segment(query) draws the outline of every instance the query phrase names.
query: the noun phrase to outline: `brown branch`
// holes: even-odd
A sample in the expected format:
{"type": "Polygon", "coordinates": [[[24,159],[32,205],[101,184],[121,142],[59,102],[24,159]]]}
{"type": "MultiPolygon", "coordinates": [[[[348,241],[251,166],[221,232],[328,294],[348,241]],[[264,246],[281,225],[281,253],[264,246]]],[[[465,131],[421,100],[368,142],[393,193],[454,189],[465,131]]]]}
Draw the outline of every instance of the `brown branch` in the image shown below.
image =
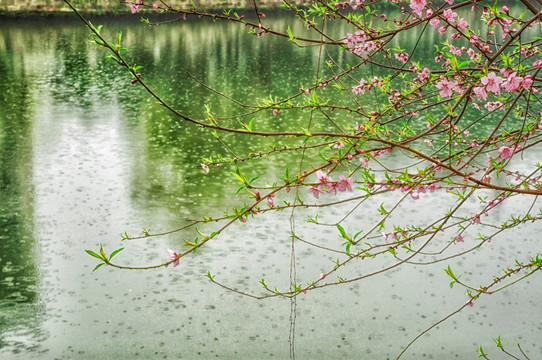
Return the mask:
{"type": "MultiPolygon", "coordinates": [[[[529,0],[521,0],[521,2],[534,14],[532,15],[537,15],[539,12],[534,5],[531,4],[529,0]]],[[[541,4],[542,4],[542,1],[540,0],[537,1],[541,4]]]]}

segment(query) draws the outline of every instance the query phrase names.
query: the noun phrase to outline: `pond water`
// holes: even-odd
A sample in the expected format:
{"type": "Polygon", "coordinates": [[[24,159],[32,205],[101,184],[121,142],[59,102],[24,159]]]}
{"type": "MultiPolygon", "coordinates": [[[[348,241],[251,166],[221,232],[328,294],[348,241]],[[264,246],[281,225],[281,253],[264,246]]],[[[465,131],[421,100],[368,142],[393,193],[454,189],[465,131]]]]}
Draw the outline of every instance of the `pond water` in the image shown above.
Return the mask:
{"type": "MultiPolygon", "coordinates": [[[[103,245],[109,251],[125,246],[118,260],[130,265],[156,264],[168,260],[167,248],[180,248],[185,232],[122,244],[120,234],[140,235],[144,227],[158,233],[185,225],[184,219],[221,214],[221,210],[244,202],[234,195],[237,183],[227,171],[201,172],[201,156],[224,151],[212,136],[169,115],[127,77],[123,71],[104,57],[104,50],[88,42],[88,31],[80,22],[61,20],[0,22],[0,274],[0,359],[93,359],[136,358],[206,359],[211,358],[238,359],[288,358],[290,353],[290,300],[277,298],[258,301],[224,290],[204,278],[208,270],[232,288],[258,293],[260,278],[279,288],[288,287],[290,240],[287,231],[289,214],[259,218],[256,228],[240,222],[212,244],[182,261],[180,266],[148,271],[123,271],[106,268],[91,272],[97,262],[83,251],[103,245]]],[[[220,114],[242,111],[187,77],[186,72],[238,99],[252,103],[271,95],[281,97],[312,81],[318,61],[318,49],[298,49],[285,40],[271,37],[257,41],[242,28],[231,24],[192,21],[148,28],[134,20],[102,21],[107,35],[122,31],[130,54],[143,65],[142,74],[168,101],[190,116],[204,116],[204,103],[220,114]]],[[[322,289],[297,298],[295,345],[297,359],[361,358],[366,359],[394,358],[415,335],[468,301],[459,288],[449,289],[443,263],[419,267],[410,266],[356,283],[322,289]]],[[[500,336],[513,348],[516,338],[532,356],[542,353],[541,281],[539,277],[482,300],[422,337],[404,357],[408,359],[476,359],[476,347],[492,348],[492,337],[500,336]]],[[[491,249],[449,262],[464,269],[464,278],[485,283],[501,270],[500,262],[529,255],[537,246],[537,229],[527,228],[513,238],[494,239],[491,249]]],[[[298,278],[311,279],[328,270],[333,259],[326,253],[300,243],[297,248],[298,278]]],[[[415,221],[447,207],[445,193],[403,210],[404,222],[415,221]]],[[[264,178],[277,178],[292,161],[287,155],[256,160],[250,169],[264,178]]],[[[269,116],[261,126],[266,130],[288,130],[304,123],[294,115],[269,116]]],[[[337,239],[336,228],[320,233],[300,223],[299,232],[326,245],[326,237],[337,239]]],[[[256,148],[252,142],[231,135],[225,139],[244,154],[256,148]]],[[[372,222],[371,214],[362,212],[350,219],[352,223],[372,222]]],[[[289,19],[273,19],[275,27],[286,29],[289,19]]],[[[325,215],[330,219],[340,217],[344,210],[336,209],[325,215]]],[[[258,146],[274,143],[272,139],[262,139],[258,146]]],[[[300,216],[314,215],[300,210],[300,216]]]]}

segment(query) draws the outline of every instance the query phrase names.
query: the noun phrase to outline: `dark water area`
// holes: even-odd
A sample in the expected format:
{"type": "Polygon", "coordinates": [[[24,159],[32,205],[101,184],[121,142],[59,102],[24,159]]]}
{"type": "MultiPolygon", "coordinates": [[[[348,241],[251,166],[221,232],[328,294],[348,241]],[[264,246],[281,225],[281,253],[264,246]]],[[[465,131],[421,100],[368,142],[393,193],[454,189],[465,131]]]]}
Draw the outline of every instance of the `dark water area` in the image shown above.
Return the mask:
{"type": "MultiPolygon", "coordinates": [[[[283,289],[288,286],[290,238],[279,230],[288,223],[288,214],[260,218],[257,226],[239,223],[213,243],[176,267],[149,271],[122,271],[105,268],[92,272],[96,262],[83,251],[104,246],[109,252],[124,245],[122,263],[137,266],[168,261],[167,248],[180,248],[183,239],[194,235],[189,231],[122,244],[120,234],[141,235],[144,228],[156,232],[179,228],[187,220],[216,214],[229,207],[242,206],[243,200],[234,195],[237,184],[229,172],[216,169],[205,175],[200,166],[202,156],[226,153],[211,135],[172,116],[138,86],[131,85],[128,74],[105,57],[104,50],[90,42],[89,32],[78,20],[50,19],[0,21],[0,322],[0,359],[210,359],[289,358],[290,301],[276,298],[258,301],[229,292],[206,281],[207,270],[220,280],[242,291],[258,291],[260,278],[283,289]]],[[[186,73],[242,102],[255,103],[271,96],[281,98],[312,82],[318,63],[318,48],[300,49],[284,39],[269,37],[256,40],[245,29],[234,24],[200,21],[178,22],[150,28],[133,19],[101,18],[104,34],[112,38],[122,30],[128,57],[143,65],[142,77],[171,104],[189,116],[204,118],[206,104],[219,116],[247,112],[192,80],[186,73]]],[[[450,288],[441,263],[420,267],[405,267],[380,277],[340,287],[331,287],[298,297],[296,320],[297,359],[392,359],[415,335],[467,301],[461,290],[450,288]]],[[[478,345],[492,347],[492,337],[501,336],[512,344],[516,339],[535,357],[542,352],[539,341],[542,330],[540,278],[522,282],[517,289],[492,296],[441,325],[418,341],[406,359],[475,359],[478,345]]],[[[537,230],[527,227],[516,235],[520,241],[494,241],[491,248],[456,261],[470,281],[487,281],[487,273],[498,274],[511,253],[517,258],[539,248],[537,230]]],[[[311,279],[328,269],[333,259],[314,248],[298,245],[298,277],[311,279]]],[[[277,114],[260,114],[257,126],[262,131],[300,129],[305,121],[303,112],[277,114]]],[[[263,178],[278,179],[296,160],[281,154],[254,162],[247,170],[263,178]]],[[[445,194],[436,201],[427,198],[403,210],[403,222],[414,222],[447,207],[445,194]]],[[[260,139],[258,143],[230,134],[224,138],[242,154],[273,144],[273,139],[260,139]]],[[[300,224],[299,232],[324,241],[337,235],[334,227],[322,234],[300,224]]],[[[280,18],[269,20],[277,29],[287,29],[292,19],[280,18]]],[[[374,222],[369,213],[352,216],[353,223],[374,222]]],[[[347,62],[345,51],[330,50],[338,62],[347,62]]],[[[329,123],[315,121],[315,129],[328,129],[329,123]]],[[[341,216],[342,211],[330,211],[328,221],[341,216]]],[[[338,27],[334,30],[338,38],[349,30],[338,27]]],[[[510,202],[510,212],[523,204],[510,202]]]]}

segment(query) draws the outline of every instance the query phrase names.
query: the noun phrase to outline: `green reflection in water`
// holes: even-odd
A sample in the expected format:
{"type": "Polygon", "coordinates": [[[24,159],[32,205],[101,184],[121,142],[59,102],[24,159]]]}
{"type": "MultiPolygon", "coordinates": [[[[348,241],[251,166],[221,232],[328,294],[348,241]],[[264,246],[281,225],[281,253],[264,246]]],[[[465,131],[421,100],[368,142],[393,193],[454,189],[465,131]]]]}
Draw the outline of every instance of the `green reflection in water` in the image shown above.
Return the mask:
{"type": "Polygon", "coordinates": [[[32,123],[33,109],[32,92],[34,85],[26,67],[24,54],[17,51],[17,38],[10,36],[0,36],[2,47],[0,59],[0,101],[2,108],[0,115],[0,349],[8,343],[14,344],[14,351],[22,351],[28,346],[35,345],[23,339],[39,324],[39,297],[37,290],[39,273],[35,259],[37,252],[33,231],[33,225],[32,146],[32,123]],[[11,338],[7,338],[7,331],[11,331],[11,338]]]}

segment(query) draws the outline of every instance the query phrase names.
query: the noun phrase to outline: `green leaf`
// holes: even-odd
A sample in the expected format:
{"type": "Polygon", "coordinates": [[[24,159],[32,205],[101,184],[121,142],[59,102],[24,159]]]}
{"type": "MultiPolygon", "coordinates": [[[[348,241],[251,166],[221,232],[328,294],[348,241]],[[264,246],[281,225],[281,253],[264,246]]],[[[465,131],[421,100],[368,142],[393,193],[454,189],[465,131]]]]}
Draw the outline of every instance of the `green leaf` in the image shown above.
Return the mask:
{"type": "Polygon", "coordinates": [[[103,258],[99,255],[96,253],[90,250],[85,250],[88,254],[101,260],[103,260],[103,258]]]}
{"type": "Polygon", "coordinates": [[[450,266],[447,267],[449,268],[444,269],[445,273],[453,279],[453,280],[458,281],[458,277],[454,274],[450,266]]]}
{"type": "Polygon", "coordinates": [[[487,354],[484,351],[481,345],[478,350],[477,348],[477,353],[478,351],[479,355],[478,357],[486,357],[487,354]]]}
{"type": "Polygon", "coordinates": [[[500,336],[497,336],[499,337],[492,339],[495,341],[497,348],[503,349],[503,346],[501,342],[500,336]]]}
{"type": "Polygon", "coordinates": [[[288,26],[287,31],[287,33],[289,37],[290,41],[294,42],[296,38],[294,37],[292,32],[290,26],[288,26]]]}
{"type": "Polygon", "coordinates": [[[120,248],[114,251],[110,254],[109,259],[110,260],[117,254],[123,250],[124,250],[124,248],[120,248]]]}
{"type": "Polygon", "coordinates": [[[101,263],[97,265],[93,270],[93,272],[94,272],[99,269],[99,268],[105,264],[106,263],[101,263]]]}
{"type": "Polygon", "coordinates": [[[121,61],[115,57],[111,55],[108,55],[105,57],[116,63],[119,65],[123,65],[121,61]]]}
{"type": "Polygon", "coordinates": [[[237,179],[241,182],[244,183],[246,183],[245,179],[239,174],[237,173],[230,172],[230,174],[231,174],[237,179]]]}
{"type": "Polygon", "coordinates": [[[340,224],[336,224],[336,226],[340,233],[342,238],[343,238],[351,242],[352,240],[346,233],[344,229],[340,224]]]}

